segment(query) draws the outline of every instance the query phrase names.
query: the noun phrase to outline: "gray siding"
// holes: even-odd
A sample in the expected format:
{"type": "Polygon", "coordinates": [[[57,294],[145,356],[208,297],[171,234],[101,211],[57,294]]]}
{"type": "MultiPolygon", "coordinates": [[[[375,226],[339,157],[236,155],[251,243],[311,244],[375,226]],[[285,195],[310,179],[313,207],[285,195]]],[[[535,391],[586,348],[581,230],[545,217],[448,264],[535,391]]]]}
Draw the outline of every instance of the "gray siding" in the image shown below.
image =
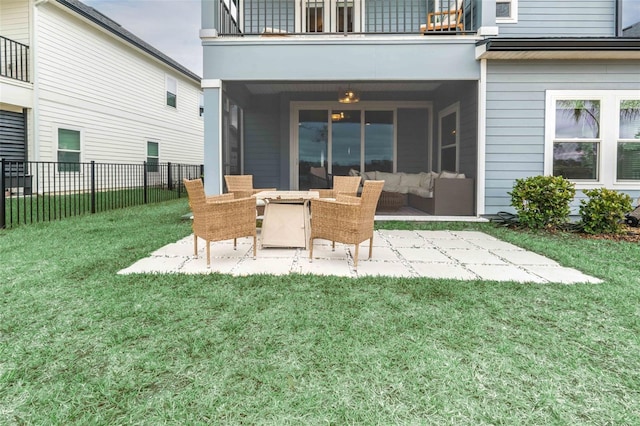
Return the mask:
{"type": "MultiPolygon", "coordinates": [[[[640,90],[640,78],[638,74],[640,63],[631,61],[621,61],[617,63],[581,61],[539,61],[517,62],[489,62],[487,76],[486,143],[486,175],[485,214],[494,214],[500,211],[511,211],[509,191],[513,188],[514,179],[544,174],[544,150],[545,102],[546,90],[640,90]]],[[[629,192],[634,197],[638,197],[640,192],[629,192]]]]}
{"type": "Polygon", "coordinates": [[[275,96],[261,96],[253,98],[249,106],[244,108],[244,173],[254,175],[254,187],[280,187],[281,168],[279,155],[280,151],[280,123],[279,98],[275,96]]]}
{"type": "Polygon", "coordinates": [[[397,171],[410,173],[427,172],[431,170],[431,165],[428,154],[428,132],[432,131],[428,127],[428,109],[398,109],[397,116],[397,171]]]}
{"type": "Polygon", "coordinates": [[[616,25],[616,0],[518,0],[518,22],[513,24],[498,24],[500,36],[513,37],[587,36],[615,36],[616,25]]]}

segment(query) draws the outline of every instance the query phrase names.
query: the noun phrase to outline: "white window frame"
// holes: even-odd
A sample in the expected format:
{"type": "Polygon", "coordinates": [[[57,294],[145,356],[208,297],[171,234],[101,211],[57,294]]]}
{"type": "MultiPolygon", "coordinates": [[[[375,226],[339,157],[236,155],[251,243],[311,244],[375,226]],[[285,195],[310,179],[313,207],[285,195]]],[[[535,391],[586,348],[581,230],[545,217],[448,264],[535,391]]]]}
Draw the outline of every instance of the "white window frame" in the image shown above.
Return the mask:
{"type": "Polygon", "coordinates": [[[165,107],[177,109],[178,105],[178,81],[176,78],[169,75],[165,75],[165,95],[164,99],[165,107]],[[176,106],[169,105],[167,101],[167,95],[169,92],[175,96],[175,100],[176,106]],[[174,91],[169,90],[173,89],[174,91]]]}
{"type": "Polygon", "coordinates": [[[510,17],[496,17],[496,23],[518,23],[518,0],[496,0],[496,7],[498,3],[510,3],[510,10],[511,14],[510,17]]]}
{"type": "MultiPolygon", "coordinates": [[[[60,149],[59,142],[59,130],[67,130],[72,131],[79,132],[80,138],[80,143],[79,156],[79,163],[83,163],[84,157],[84,129],[77,127],[73,126],[61,125],[57,125],[54,127],[55,131],[55,162],[58,163],[58,152],[62,151],[69,152],[75,152],[77,151],[65,150],[60,149]]],[[[82,167],[79,167],[79,171],[64,171],[59,173],[82,173],[82,167]]]]}
{"type": "Polygon", "coordinates": [[[638,91],[630,90],[547,90],[546,94],[545,121],[544,175],[553,175],[553,145],[555,137],[556,105],[557,100],[600,100],[600,124],[598,170],[598,180],[573,180],[577,190],[598,188],[603,187],[622,190],[633,190],[638,189],[640,181],[617,180],[617,146],[619,139],[619,113],[620,101],[639,98],[638,91]]]}
{"type": "Polygon", "coordinates": [[[438,112],[438,171],[442,171],[442,150],[445,149],[455,148],[456,152],[455,165],[455,170],[448,170],[452,172],[459,172],[460,140],[460,102],[457,102],[443,109],[438,112]],[[456,114],[455,129],[455,142],[456,143],[442,146],[442,119],[452,114],[456,114]]]}
{"type": "MultiPolygon", "coordinates": [[[[295,1],[295,32],[308,32],[306,25],[306,11],[307,5],[311,2],[312,6],[320,5],[324,8],[322,18],[325,25],[323,29],[323,33],[337,33],[338,30],[337,25],[338,21],[337,10],[338,3],[337,0],[308,0],[295,1]],[[330,24],[329,27],[325,24],[330,24]]],[[[347,0],[353,6],[353,26],[354,32],[358,32],[361,27],[361,19],[365,16],[364,5],[364,0],[347,0]]]]}

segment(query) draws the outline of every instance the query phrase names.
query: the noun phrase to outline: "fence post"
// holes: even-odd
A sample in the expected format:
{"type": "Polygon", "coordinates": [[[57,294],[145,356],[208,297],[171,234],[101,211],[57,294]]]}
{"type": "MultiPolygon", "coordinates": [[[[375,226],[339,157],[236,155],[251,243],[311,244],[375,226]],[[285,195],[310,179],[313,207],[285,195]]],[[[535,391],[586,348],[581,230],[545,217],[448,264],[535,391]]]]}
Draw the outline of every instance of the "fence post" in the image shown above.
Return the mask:
{"type": "Polygon", "coordinates": [[[90,164],[90,168],[91,190],[90,200],[91,208],[91,212],[92,214],[96,213],[96,188],[95,165],[95,161],[91,161],[90,164]]]}
{"type": "Polygon", "coordinates": [[[168,171],[167,169],[167,174],[168,186],[167,186],[169,191],[173,190],[172,175],[172,171],[171,162],[168,162],[167,165],[168,171]]]}
{"type": "Polygon", "coordinates": [[[5,159],[3,158],[1,159],[0,174],[0,188],[1,192],[0,199],[1,200],[0,205],[0,229],[4,229],[6,226],[6,213],[5,208],[6,198],[5,177],[4,179],[5,173],[5,159]]]}
{"type": "Polygon", "coordinates": [[[143,203],[146,204],[148,203],[147,191],[148,189],[147,165],[147,164],[146,160],[143,163],[143,203]]]}

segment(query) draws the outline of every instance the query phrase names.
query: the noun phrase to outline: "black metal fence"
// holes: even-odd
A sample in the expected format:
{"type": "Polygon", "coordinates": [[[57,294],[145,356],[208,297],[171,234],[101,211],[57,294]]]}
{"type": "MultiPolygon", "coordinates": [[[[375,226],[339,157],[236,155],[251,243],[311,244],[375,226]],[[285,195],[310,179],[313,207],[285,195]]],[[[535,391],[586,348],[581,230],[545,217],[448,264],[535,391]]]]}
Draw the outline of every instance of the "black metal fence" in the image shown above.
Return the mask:
{"type": "Polygon", "coordinates": [[[125,164],[105,163],[13,162],[2,159],[1,163],[0,200],[0,228],[13,227],[17,225],[56,220],[79,215],[180,198],[187,195],[182,182],[183,178],[192,179],[201,177],[203,173],[203,165],[194,165],[170,163],[151,163],[125,164]]]}
{"type": "Polygon", "coordinates": [[[0,36],[0,76],[11,78],[26,82],[29,82],[29,46],[4,37],[0,36]]]}

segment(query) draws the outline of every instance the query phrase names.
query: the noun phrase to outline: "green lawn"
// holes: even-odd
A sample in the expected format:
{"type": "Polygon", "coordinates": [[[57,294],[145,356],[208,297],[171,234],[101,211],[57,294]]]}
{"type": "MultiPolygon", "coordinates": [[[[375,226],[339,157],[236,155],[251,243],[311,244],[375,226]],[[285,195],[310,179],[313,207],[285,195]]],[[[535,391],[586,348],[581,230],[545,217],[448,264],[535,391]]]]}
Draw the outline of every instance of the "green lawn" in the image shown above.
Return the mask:
{"type": "Polygon", "coordinates": [[[605,280],[603,284],[560,285],[379,278],[351,279],[302,275],[234,277],[222,275],[116,275],[117,271],[190,233],[189,223],[179,218],[189,209],[186,199],[0,231],[0,424],[300,424],[569,425],[640,424],[640,244],[580,239],[576,236],[522,233],[488,224],[380,224],[385,227],[432,229],[479,229],[605,280]]]}

